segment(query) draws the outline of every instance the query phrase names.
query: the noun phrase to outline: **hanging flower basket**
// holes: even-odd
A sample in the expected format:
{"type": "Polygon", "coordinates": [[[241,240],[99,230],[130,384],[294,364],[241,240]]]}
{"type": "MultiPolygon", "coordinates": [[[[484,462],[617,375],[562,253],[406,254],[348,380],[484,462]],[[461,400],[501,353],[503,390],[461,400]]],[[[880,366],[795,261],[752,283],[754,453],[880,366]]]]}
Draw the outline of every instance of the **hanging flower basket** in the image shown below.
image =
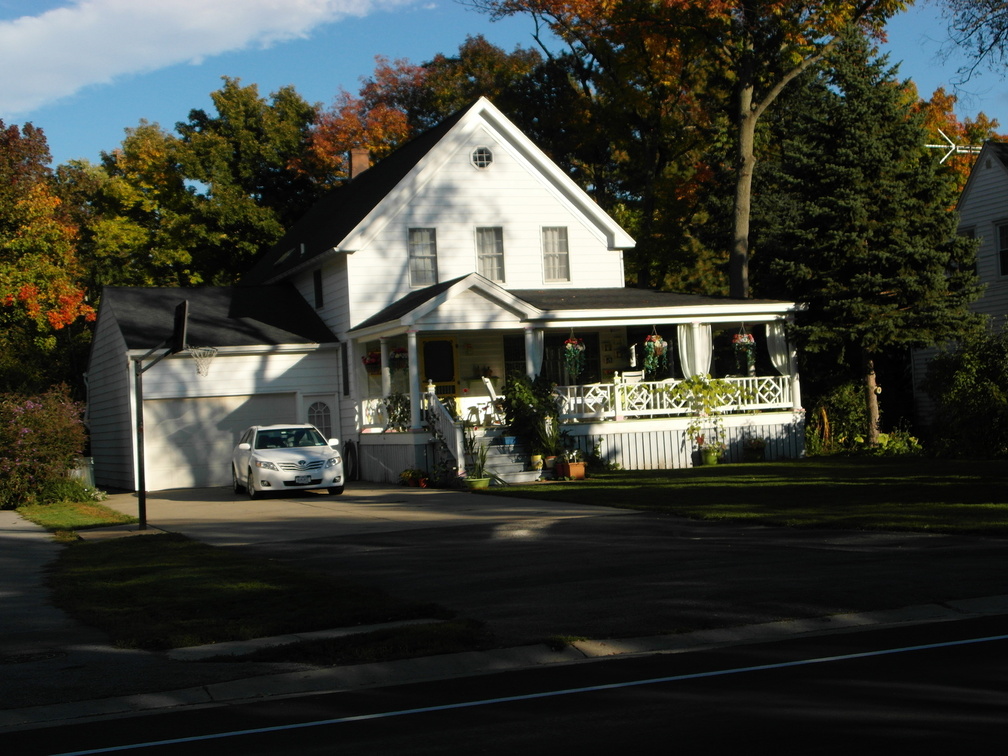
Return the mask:
{"type": "Polygon", "coordinates": [[[668,367],[668,344],[661,336],[656,333],[646,336],[644,347],[645,352],[644,363],[645,372],[649,374],[653,374],[657,373],[661,370],[667,371],[668,367]]]}
{"type": "Polygon", "coordinates": [[[391,369],[404,369],[408,367],[408,350],[404,347],[398,347],[391,350],[389,355],[390,365],[391,369]]]}
{"type": "Polygon", "coordinates": [[[381,370],[381,356],[379,351],[372,351],[362,356],[362,361],[368,374],[375,375],[379,374],[381,370]]]}
{"type": "Polygon", "coordinates": [[[755,369],[755,341],[753,335],[744,331],[733,336],[733,347],[735,354],[737,368],[741,372],[749,374],[755,369]]]}
{"type": "Polygon", "coordinates": [[[585,346],[583,340],[572,335],[564,342],[564,362],[566,370],[573,378],[577,378],[583,371],[585,366],[585,358],[584,354],[585,346]]]}

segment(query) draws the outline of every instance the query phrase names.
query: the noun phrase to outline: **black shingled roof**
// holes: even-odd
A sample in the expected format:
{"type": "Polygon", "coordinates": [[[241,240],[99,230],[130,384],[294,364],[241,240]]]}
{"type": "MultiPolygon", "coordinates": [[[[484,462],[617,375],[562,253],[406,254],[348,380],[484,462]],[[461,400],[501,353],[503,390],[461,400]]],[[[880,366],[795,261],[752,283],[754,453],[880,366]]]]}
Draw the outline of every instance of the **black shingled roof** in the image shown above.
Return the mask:
{"type": "Polygon", "coordinates": [[[188,341],[190,345],[216,347],[292,344],[328,343],[338,341],[316,313],[292,286],[285,284],[272,286],[185,288],[107,287],[103,290],[102,310],[109,309],[114,315],[129,349],[153,348],[169,339],[173,329],[175,307],[183,300],[189,300],[188,341]]]}
{"type": "Polygon", "coordinates": [[[241,280],[242,284],[260,284],[271,280],[334,247],[342,240],[388,195],[432,148],[441,140],[470,108],[464,108],[403,146],[352,180],[333,190],[322,198],[297,221],[271,250],[265,254],[241,280]],[[296,250],[280,263],[281,257],[292,249],[296,250]],[[299,250],[304,244],[303,255],[299,250]]]}

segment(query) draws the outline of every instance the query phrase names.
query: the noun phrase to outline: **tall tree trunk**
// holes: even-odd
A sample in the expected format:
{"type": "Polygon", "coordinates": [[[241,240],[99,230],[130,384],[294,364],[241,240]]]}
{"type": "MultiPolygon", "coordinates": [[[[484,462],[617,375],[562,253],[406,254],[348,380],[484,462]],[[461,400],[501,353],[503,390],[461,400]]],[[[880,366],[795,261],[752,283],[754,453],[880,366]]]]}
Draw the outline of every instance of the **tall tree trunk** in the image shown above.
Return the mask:
{"type": "Polygon", "coordinates": [[[869,446],[877,446],[879,439],[880,412],[878,398],[879,389],[877,384],[873,358],[868,352],[863,352],[863,377],[866,407],[868,418],[867,439],[869,446]]]}
{"type": "MultiPolygon", "coordinates": [[[[729,267],[730,297],[743,299],[749,297],[748,263],[749,259],[749,237],[751,210],[753,174],[756,160],[754,151],[756,116],[743,100],[738,131],[738,161],[734,207],[733,247],[730,254],[729,267]]],[[[748,100],[751,104],[752,89],[748,93],[748,100]]]]}
{"type": "Polygon", "coordinates": [[[749,298],[748,263],[753,171],[755,164],[755,132],[758,115],[753,102],[755,87],[755,54],[751,39],[745,31],[741,29],[740,36],[747,41],[740,62],[736,107],[737,124],[736,187],[734,202],[733,242],[729,260],[729,288],[731,298],[749,298]]]}

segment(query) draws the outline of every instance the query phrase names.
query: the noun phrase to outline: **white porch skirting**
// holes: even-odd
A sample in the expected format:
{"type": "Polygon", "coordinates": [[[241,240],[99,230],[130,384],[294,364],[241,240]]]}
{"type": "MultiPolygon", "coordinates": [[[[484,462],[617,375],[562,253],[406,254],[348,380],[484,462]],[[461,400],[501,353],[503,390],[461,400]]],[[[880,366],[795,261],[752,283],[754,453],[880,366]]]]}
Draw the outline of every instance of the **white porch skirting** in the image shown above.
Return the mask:
{"type": "MultiPolygon", "coordinates": [[[[577,447],[590,455],[597,444],[602,458],[628,470],[670,469],[691,467],[696,464],[694,444],[685,431],[691,419],[684,417],[658,420],[642,420],[565,424],[563,428],[577,447]]],[[[804,438],[805,422],[804,413],[787,411],[722,416],[724,434],[722,440],[727,447],[723,462],[741,462],[743,458],[742,445],[746,438],[755,437],[766,439],[765,460],[804,457],[804,438]]]]}
{"type": "MultiPolygon", "coordinates": [[[[627,470],[673,469],[695,466],[694,445],[686,433],[689,417],[661,418],[663,419],[567,423],[562,427],[576,446],[590,455],[597,444],[603,458],[627,470]]],[[[743,460],[742,445],[747,437],[768,439],[764,459],[801,458],[804,454],[805,417],[802,411],[723,415],[724,441],[727,447],[724,462],[739,462],[743,460]]],[[[431,469],[434,461],[432,438],[427,432],[401,432],[397,433],[364,433],[359,436],[358,449],[361,480],[383,483],[399,483],[399,473],[408,468],[431,469]]]]}

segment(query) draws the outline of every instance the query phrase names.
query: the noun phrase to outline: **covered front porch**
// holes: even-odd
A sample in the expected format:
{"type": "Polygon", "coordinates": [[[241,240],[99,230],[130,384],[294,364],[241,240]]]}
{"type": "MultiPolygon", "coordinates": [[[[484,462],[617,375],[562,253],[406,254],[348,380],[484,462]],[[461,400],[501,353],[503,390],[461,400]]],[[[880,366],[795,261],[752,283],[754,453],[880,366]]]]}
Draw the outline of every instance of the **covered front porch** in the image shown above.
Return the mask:
{"type": "Polygon", "coordinates": [[[508,292],[478,276],[467,277],[393,318],[375,319],[352,332],[358,393],[353,399],[358,426],[362,477],[393,482],[402,469],[433,464],[429,445],[434,437],[443,440],[463,469],[463,426],[492,428],[506,424],[501,401],[508,376],[542,377],[551,385],[558,415],[568,445],[627,469],[656,469],[696,465],[696,409],[678,387],[693,376],[718,376],[720,424],[705,433],[720,433],[726,460],[741,459],[744,440],[755,437],[766,440],[766,458],[801,456],[804,420],[794,354],[786,341],[785,324],[795,311],[793,303],[723,300],[629,290],[508,292]]]}

